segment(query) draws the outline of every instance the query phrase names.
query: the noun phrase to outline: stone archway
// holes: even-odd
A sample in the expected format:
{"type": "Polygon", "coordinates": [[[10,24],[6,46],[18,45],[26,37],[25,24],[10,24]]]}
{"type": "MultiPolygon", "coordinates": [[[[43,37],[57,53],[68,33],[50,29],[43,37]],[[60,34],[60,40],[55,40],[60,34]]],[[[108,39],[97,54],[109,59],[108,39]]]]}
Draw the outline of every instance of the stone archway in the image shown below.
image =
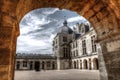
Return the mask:
{"type": "Polygon", "coordinates": [[[120,25],[120,10],[119,8],[120,0],[43,0],[0,0],[0,79],[12,80],[14,75],[14,60],[16,48],[16,41],[17,37],[19,34],[19,25],[18,25],[23,16],[28,12],[32,10],[37,8],[50,7],[57,7],[61,9],[63,9],[63,8],[75,11],[79,14],[83,16],[92,24],[96,31],[98,35],[98,39],[97,42],[100,42],[102,52],[99,53],[100,68],[100,72],[101,80],[108,80],[106,79],[112,80],[114,79],[119,80],[120,77],[119,76],[120,72],[119,67],[120,69],[120,65],[118,65],[120,62],[120,54],[119,56],[120,48],[120,25]],[[106,75],[101,75],[104,74],[106,75]],[[104,62],[104,66],[103,64],[104,62]]]}
{"type": "Polygon", "coordinates": [[[54,71],[55,67],[55,62],[52,62],[52,68],[54,71]]]}
{"type": "Polygon", "coordinates": [[[88,69],[88,63],[86,59],[83,60],[84,69],[88,69]]]}
{"type": "Polygon", "coordinates": [[[77,69],[77,63],[78,62],[74,61],[74,69],[77,69]]]}
{"type": "Polygon", "coordinates": [[[99,59],[95,58],[93,60],[93,68],[94,70],[98,70],[99,69],[99,65],[98,60],[99,59]]]}
{"type": "Polygon", "coordinates": [[[20,61],[17,61],[16,68],[16,70],[19,70],[20,68],[20,61]]]}

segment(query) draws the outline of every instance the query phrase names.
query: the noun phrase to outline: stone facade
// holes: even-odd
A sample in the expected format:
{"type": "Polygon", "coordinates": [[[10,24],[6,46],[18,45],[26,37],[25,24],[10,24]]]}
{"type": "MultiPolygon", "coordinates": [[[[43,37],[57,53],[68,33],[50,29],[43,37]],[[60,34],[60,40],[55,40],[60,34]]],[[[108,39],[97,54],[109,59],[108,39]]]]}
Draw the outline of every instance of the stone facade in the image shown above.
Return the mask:
{"type": "Polygon", "coordinates": [[[57,64],[56,59],[57,58],[51,55],[47,55],[37,54],[19,54],[21,53],[18,54],[17,52],[16,56],[16,60],[15,69],[18,70],[39,70],[37,71],[42,70],[52,70],[57,69],[57,65],[55,64],[57,64]]]}

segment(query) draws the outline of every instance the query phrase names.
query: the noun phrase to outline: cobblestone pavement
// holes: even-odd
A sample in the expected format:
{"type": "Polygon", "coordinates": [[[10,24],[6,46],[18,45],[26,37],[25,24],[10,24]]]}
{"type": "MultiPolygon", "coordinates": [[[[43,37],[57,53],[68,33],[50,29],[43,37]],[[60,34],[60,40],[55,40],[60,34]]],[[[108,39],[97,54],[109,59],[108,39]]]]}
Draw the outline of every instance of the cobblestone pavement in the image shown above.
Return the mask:
{"type": "Polygon", "coordinates": [[[73,70],[59,70],[61,71],[55,70],[41,71],[38,72],[34,71],[15,71],[15,80],[99,80],[99,71],[95,70],[75,70],[71,69],[73,70]]]}

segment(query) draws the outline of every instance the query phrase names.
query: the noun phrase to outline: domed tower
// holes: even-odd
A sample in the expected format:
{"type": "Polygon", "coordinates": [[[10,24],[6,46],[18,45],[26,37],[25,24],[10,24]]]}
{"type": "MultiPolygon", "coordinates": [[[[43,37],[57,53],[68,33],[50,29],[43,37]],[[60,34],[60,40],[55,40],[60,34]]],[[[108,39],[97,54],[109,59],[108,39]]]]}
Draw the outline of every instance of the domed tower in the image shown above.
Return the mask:
{"type": "Polygon", "coordinates": [[[68,27],[66,19],[63,23],[63,26],[59,28],[58,34],[72,34],[73,32],[73,30],[72,29],[68,27]]]}
{"type": "Polygon", "coordinates": [[[54,54],[57,58],[58,65],[58,69],[66,69],[70,68],[69,61],[70,63],[70,57],[71,59],[70,54],[70,45],[69,44],[72,39],[72,35],[73,31],[72,29],[68,27],[66,19],[63,23],[63,26],[59,28],[59,30],[53,41],[53,52],[54,54]]]}

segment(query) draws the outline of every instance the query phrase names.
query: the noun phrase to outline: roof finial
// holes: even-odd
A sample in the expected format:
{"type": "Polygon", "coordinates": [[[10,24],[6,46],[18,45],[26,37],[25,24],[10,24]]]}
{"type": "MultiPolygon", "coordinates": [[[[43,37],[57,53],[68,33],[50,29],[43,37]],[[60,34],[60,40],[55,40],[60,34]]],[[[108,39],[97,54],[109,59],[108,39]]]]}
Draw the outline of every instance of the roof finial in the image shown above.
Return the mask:
{"type": "Polygon", "coordinates": [[[67,26],[67,20],[66,20],[63,22],[64,26],[67,26]]]}

